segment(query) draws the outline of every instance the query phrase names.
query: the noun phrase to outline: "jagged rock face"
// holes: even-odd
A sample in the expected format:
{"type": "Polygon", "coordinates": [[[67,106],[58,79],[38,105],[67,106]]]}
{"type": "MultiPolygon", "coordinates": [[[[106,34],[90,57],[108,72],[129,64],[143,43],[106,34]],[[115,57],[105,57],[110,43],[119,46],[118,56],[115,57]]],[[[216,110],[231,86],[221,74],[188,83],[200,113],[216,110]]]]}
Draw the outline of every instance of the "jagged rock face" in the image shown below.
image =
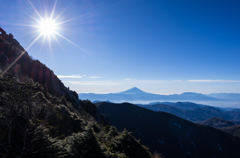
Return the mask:
{"type": "Polygon", "coordinates": [[[2,60],[1,65],[3,67],[5,66],[7,61],[7,65],[11,65],[15,60],[18,56],[20,56],[24,51],[24,54],[17,61],[12,67],[13,71],[17,66],[19,71],[20,68],[21,70],[21,74],[30,78],[34,80],[34,81],[46,86],[47,91],[52,95],[57,97],[64,96],[65,96],[66,100],[71,102],[76,109],[86,110],[87,111],[91,111],[92,116],[99,122],[103,122],[107,123],[107,121],[106,116],[103,115],[99,113],[98,109],[96,108],[94,104],[88,103],[88,106],[84,105],[84,102],[78,99],[78,96],[76,92],[70,90],[64,86],[64,85],[54,73],[54,72],[47,67],[39,61],[37,60],[32,60],[28,54],[23,48],[11,35],[7,35],[5,31],[1,28],[2,35],[1,33],[0,38],[0,50],[1,54],[0,56],[2,60]]]}
{"type": "MultiPolygon", "coordinates": [[[[57,157],[66,157],[70,158],[81,157],[118,158],[127,157],[150,158],[151,154],[134,138],[126,130],[123,132],[118,132],[116,128],[108,125],[104,127],[102,124],[98,124],[88,112],[75,109],[72,103],[67,101],[64,96],[60,97],[55,97],[48,93],[44,87],[40,84],[32,81],[31,79],[25,78],[20,81],[11,74],[13,73],[5,73],[5,75],[0,77],[0,157],[24,157],[28,158],[57,157]]],[[[87,105],[91,104],[88,100],[86,104],[87,105]]],[[[90,109],[90,111],[94,113],[94,109],[90,109]]]]}
{"type": "Polygon", "coordinates": [[[101,114],[100,114],[98,109],[94,104],[90,103],[86,106],[84,102],[78,99],[78,97],[77,93],[66,88],[59,78],[55,75],[53,71],[49,69],[46,65],[42,64],[40,61],[31,59],[29,55],[28,54],[19,43],[15,40],[11,34],[9,36],[1,27],[0,32],[3,32],[0,36],[0,61],[1,67],[2,69],[6,68],[10,65],[20,56],[21,56],[11,68],[11,70],[16,72],[21,71],[21,74],[28,77],[29,78],[33,79],[34,82],[37,82],[45,86],[47,91],[52,95],[58,97],[64,96],[65,97],[67,101],[71,102],[76,109],[85,110],[85,111],[89,111],[92,116],[99,122],[102,122],[107,123],[107,117],[101,114]]]}

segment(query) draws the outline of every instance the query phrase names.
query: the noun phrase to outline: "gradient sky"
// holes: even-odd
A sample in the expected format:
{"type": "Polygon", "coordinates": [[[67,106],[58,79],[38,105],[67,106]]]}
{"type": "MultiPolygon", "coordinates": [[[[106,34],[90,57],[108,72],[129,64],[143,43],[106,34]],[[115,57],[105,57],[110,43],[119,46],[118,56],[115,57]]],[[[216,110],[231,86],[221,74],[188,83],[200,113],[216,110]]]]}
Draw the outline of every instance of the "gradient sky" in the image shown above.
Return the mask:
{"type": "MultiPolygon", "coordinates": [[[[68,1],[58,0],[54,14],[54,18],[60,15],[58,21],[68,21],[60,26],[59,33],[70,41],[68,41],[59,36],[51,37],[51,50],[48,39],[41,38],[28,49],[28,53],[35,59],[39,60],[53,70],[67,87],[80,93],[111,93],[123,91],[133,87],[137,87],[148,92],[162,94],[169,94],[186,92],[209,93],[225,92],[230,93],[240,93],[240,8],[240,1],[236,0],[150,0],[72,0],[68,1]]],[[[0,25],[8,33],[12,33],[22,46],[26,49],[39,34],[36,29],[25,25],[37,25],[33,18],[39,19],[38,15],[27,0],[0,0],[0,25]]],[[[53,8],[55,0],[46,1],[32,0],[30,1],[42,17],[50,14],[53,8]]]]}

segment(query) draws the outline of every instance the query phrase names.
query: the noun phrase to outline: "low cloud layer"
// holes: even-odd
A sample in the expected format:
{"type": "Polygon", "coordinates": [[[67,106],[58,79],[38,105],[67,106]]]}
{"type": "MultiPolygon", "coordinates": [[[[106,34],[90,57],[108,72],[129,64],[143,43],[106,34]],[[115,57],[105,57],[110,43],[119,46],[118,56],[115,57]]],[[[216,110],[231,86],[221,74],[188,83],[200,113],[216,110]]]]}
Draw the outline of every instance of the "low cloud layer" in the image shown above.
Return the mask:
{"type": "Polygon", "coordinates": [[[64,81],[67,83],[79,85],[94,85],[103,86],[106,85],[104,86],[109,85],[116,85],[121,84],[119,82],[109,81],[64,81]]]}
{"type": "Polygon", "coordinates": [[[58,78],[82,78],[82,76],[78,75],[71,75],[67,76],[61,75],[57,75],[58,78]]]}
{"type": "Polygon", "coordinates": [[[188,80],[188,82],[200,82],[209,83],[207,82],[212,83],[231,83],[240,82],[240,81],[236,80],[188,80]]]}
{"type": "Polygon", "coordinates": [[[104,77],[98,76],[90,76],[92,77],[88,77],[92,79],[102,78],[104,77]]]}

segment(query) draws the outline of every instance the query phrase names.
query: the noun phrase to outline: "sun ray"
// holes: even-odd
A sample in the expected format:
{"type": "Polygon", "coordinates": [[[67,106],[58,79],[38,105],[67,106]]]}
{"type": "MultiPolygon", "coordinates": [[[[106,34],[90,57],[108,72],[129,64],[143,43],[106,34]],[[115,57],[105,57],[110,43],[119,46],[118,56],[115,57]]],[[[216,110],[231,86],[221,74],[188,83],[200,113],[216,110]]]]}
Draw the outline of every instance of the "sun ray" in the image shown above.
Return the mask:
{"type": "Polygon", "coordinates": [[[30,27],[38,27],[38,25],[34,25],[26,24],[14,24],[8,23],[7,25],[19,26],[30,27]]]}
{"type": "Polygon", "coordinates": [[[59,17],[61,17],[62,14],[67,10],[70,5],[70,3],[55,19],[52,20],[55,22],[57,21],[59,17]]]}
{"type": "Polygon", "coordinates": [[[5,74],[5,72],[9,70],[18,60],[22,57],[33,44],[43,35],[41,33],[39,36],[35,38],[35,40],[25,49],[27,50],[22,51],[22,53],[8,66],[1,74],[1,76],[5,74]]]}
{"type": "Polygon", "coordinates": [[[70,55],[69,54],[65,52],[65,50],[62,45],[61,45],[59,41],[54,34],[53,36],[57,42],[58,44],[64,52],[66,55],[66,56],[70,57],[70,55]]]}
{"type": "MultiPolygon", "coordinates": [[[[84,14],[70,19],[63,21],[62,21],[56,24],[59,25],[60,25],[74,20],[85,16],[85,17],[91,14],[99,12],[105,9],[103,8],[101,9],[100,9],[97,11],[89,13],[84,14]]],[[[61,15],[59,15],[56,19],[60,16],[61,15]]],[[[65,8],[64,12],[66,10],[65,8]]],[[[61,14],[62,14],[62,13],[61,12],[61,14]]]]}
{"type": "Polygon", "coordinates": [[[54,6],[51,13],[50,20],[52,20],[54,12],[55,12],[56,4],[57,4],[57,0],[56,0],[54,4],[54,6]]]}
{"type": "Polygon", "coordinates": [[[74,43],[59,33],[57,32],[54,33],[56,34],[65,40],[77,47],[83,51],[89,54],[88,52],[74,43]]]}
{"type": "Polygon", "coordinates": [[[57,39],[55,35],[53,35],[54,38],[62,49],[64,50],[58,39],[57,39]]]}
{"type": "Polygon", "coordinates": [[[51,56],[52,54],[52,46],[50,36],[48,36],[48,40],[50,52],[51,56]]]}
{"type": "Polygon", "coordinates": [[[26,13],[25,14],[32,19],[37,22],[39,22],[39,20],[30,15],[26,13]]]}
{"type": "Polygon", "coordinates": [[[56,37],[57,36],[53,35],[54,39],[56,40],[58,44],[61,48],[62,50],[63,48],[59,41],[56,37]]]}
{"type": "Polygon", "coordinates": [[[42,51],[43,45],[46,38],[46,36],[44,36],[42,40],[40,49],[38,54],[42,51]]]}
{"type": "Polygon", "coordinates": [[[56,24],[59,25],[72,21],[82,17],[86,17],[86,16],[91,14],[92,13],[88,13],[81,15],[67,20],[59,22],[59,23],[56,24]]]}
{"type": "Polygon", "coordinates": [[[27,36],[35,34],[39,34],[39,31],[30,31],[32,32],[28,31],[30,32],[23,34],[22,33],[20,37],[23,37],[21,38],[26,37],[27,37],[27,36]]]}
{"type": "Polygon", "coordinates": [[[34,10],[37,14],[42,21],[43,19],[42,17],[37,10],[33,5],[30,0],[28,0],[28,1],[34,10]]]}

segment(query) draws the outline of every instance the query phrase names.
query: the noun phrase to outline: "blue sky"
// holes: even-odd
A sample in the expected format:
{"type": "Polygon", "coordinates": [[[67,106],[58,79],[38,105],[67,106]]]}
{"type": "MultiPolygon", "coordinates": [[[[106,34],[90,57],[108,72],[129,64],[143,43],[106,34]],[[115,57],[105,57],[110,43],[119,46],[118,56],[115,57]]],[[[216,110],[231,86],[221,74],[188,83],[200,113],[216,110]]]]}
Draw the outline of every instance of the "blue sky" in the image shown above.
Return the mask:
{"type": "MultiPolygon", "coordinates": [[[[50,68],[58,75],[65,85],[80,93],[108,93],[119,92],[136,86],[145,91],[153,93],[166,94],[180,93],[184,92],[211,93],[225,92],[230,93],[240,93],[240,23],[239,19],[240,11],[240,1],[215,0],[180,0],[101,0],[74,0],[68,1],[58,0],[53,18],[59,17],[58,21],[68,21],[60,26],[58,32],[70,41],[67,41],[59,36],[51,37],[51,50],[48,40],[41,38],[28,49],[28,53],[35,59],[39,60],[50,68]]],[[[22,46],[26,49],[39,34],[35,28],[23,25],[37,25],[32,18],[40,19],[33,8],[27,0],[0,0],[1,4],[0,17],[0,24],[8,33],[12,33],[22,46]]],[[[31,0],[32,4],[43,18],[52,11],[55,1],[46,1],[31,0]]]]}

